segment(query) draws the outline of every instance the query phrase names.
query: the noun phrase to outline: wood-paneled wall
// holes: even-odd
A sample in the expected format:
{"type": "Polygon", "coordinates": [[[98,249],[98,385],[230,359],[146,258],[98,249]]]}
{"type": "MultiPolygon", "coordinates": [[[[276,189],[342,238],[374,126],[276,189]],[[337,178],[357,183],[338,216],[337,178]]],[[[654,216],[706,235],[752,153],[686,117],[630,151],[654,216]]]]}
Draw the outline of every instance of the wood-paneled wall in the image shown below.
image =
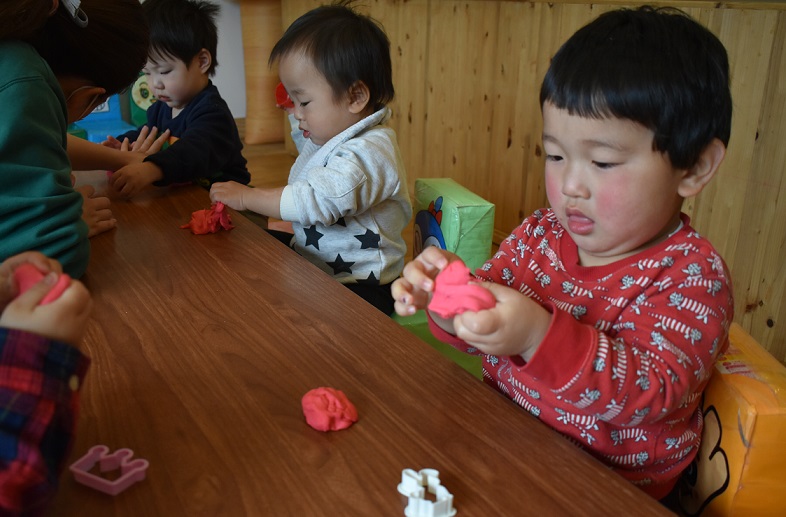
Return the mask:
{"type": "MultiPolygon", "coordinates": [[[[542,128],[538,98],[539,86],[552,55],[567,37],[602,12],[631,4],[612,0],[604,3],[479,0],[359,0],[358,7],[382,23],[391,41],[396,95],[392,125],[396,130],[407,167],[411,190],[416,177],[450,177],[496,204],[495,241],[501,240],[530,212],[546,205],[540,137],[542,128]]],[[[732,134],[727,156],[717,177],[702,194],[683,205],[695,227],[715,244],[732,270],[736,302],[736,320],[780,360],[786,362],[786,269],[782,265],[786,251],[786,27],[786,2],[728,3],[684,1],[650,3],[681,7],[720,37],[730,55],[734,109],[732,134]]],[[[304,12],[324,2],[317,0],[282,0],[281,5],[282,29],[304,12]]],[[[257,94],[272,98],[272,93],[248,91],[250,97],[257,94]]]]}

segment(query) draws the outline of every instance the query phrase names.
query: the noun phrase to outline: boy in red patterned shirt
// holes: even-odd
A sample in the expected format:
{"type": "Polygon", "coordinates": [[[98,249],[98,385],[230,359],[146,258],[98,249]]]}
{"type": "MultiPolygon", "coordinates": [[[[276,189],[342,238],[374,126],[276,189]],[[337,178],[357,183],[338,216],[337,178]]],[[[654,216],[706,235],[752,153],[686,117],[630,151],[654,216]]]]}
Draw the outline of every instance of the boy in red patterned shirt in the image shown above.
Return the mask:
{"type": "MultiPolygon", "coordinates": [[[[715,35],[678,10],[645,8],[607,12],[574,34],[555,55],[541,87],[546,188],[551,208],[534,212],[502,243],[497,254],[475,273],[496,299],[496,307],[445,319],[430,313],[433,335],[468,353],[484,355],[484,379],[548,425],[575,441],[604,463],[657,499],[667,495],[697,452],[702,430],[701,397],[717,356],[725,349],[733,310],[731,281],[722,259],[709,242],[698,235],[681,209],[683,199],[697,195],[715,175],[724,156],[732,122],[727,53],[715,35]]],[[[432,246],[405,267],[403,277],[392,285],[397,313],[404,316],[428,305],[437,274],[458,257],[432,246]]]]}

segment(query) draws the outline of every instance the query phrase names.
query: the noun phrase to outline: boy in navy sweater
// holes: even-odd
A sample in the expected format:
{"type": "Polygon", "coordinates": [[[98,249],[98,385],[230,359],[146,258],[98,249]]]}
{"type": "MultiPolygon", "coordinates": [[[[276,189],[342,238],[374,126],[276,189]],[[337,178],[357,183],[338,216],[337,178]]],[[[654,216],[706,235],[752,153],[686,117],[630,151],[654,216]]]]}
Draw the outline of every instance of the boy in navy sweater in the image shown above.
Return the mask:
{"type": "MultiPolygon", "coordinates": [[[[126,197],[132,196],[151,184],[162,185],[199,180],[208,184],[218,181],[235,181],[246,185],[251,180],[242,151],[242,144],[235,121],[228,106],[210,80],[216,69],[217,30],[215,20],[219,10],[218,6],[202,0],[147,0],[143,6],[150,28],[151,45],[147,63],[143,71],[157,100],[147,111],[148,128],[156,128],[160,134],[169,129],[171,135],[169,147],[157,153],[147,156],[144,161],[120,168],[111,177],[110,184],[114,190],[126,197]]],[[[134,143],[143,127],[114,138],[109,138],[104,144],[118,149],[125,138],[134,143]]]]}

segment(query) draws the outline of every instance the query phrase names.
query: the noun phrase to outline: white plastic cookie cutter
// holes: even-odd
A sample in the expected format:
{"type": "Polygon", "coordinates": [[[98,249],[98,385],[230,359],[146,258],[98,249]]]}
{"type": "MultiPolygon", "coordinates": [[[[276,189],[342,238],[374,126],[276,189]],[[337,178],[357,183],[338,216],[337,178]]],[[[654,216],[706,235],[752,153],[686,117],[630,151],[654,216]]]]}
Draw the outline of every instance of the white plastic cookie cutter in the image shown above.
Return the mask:
{"type": "Polygon", "coordinates": [[[131,460],[134,454],[132,450],[123,448],[110,453],[108,447],[104,445],[96,445],[90,448],[88,452],[69,467],[77,482],[110,495],[116,495],[135,483],[146,478],[146,471],[149,465],[147,460],[139,458],[131,460]],[[120,476],[113,480],[107,479],[99,475],[88,472],[98,463],[100,472],[105,472],[119,468],[121,472],[120,476]]]}
{"type": "Polygon", "coordinates": [[[397,491],[408,498],[408,504],[405,510],[405,517],[452,517],[458,512],[453,506],[453,495],[441,484],[438,471],[434,469],[424,469],[417,471],[410,469],[403,469],[401,481],[397,491]],[[426,499],[426,490],[436,498],[436,502],[426,499]]]}

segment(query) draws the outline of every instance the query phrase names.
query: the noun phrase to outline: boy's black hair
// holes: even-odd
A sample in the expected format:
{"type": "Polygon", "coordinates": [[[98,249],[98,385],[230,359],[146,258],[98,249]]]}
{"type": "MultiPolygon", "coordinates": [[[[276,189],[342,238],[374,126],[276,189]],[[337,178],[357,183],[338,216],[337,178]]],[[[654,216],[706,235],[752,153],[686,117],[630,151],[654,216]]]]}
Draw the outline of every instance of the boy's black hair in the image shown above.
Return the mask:
{"type": "Polygon", "coordinates": [[[143,7],[150,29],[150,54],[152,58],[157,54],[161,56],[173,57],[182,61],[188,66],[196,55],[204,48],[211,54],[211,65],[207,72],[209,76],[213,76],[218,65],[217,54],[218,33],[216,20],[221,8],[216,4],[202,0],[145,0],[143,7]]]}
{"type": "Polygon", "coordinates": [[[365,83],[370,92],[370,103],[376,112],[394,98],[389,40],[381,25],[370,17],[358,13],[352,6],[351,0],[318,7],[301,16],[291,24],[273,48],[269,60],[270,67],[282,57],[294,52],[302,52],[310,58],[332,88],[335,98],[340,98],[357,80],[365,83]]]}
{"type": "Polygon", "coordinates": [[[82,0],[81,7],[88,19],[87,27],[79,27],[61,5],[31,40],[36,49],[57,76],[71,76],[85,80],[105,89],[109,95],[119,92],[134,82],[146,61],[149,42],[147,25],[139,0],[82,0]]]}
{"type": "Polygon", "coordinates": [[[635,10],[623,9],[604,13],[571,36],[554,56],[542,84],[540,94],[541,108],[547,101],[558,108],[583,117],[599,118],[612,117],[628,119],[641,124],[654,132],[653,149],[667,154],[674,168],[685,169],[694,166],[704,148],[716,137],[727,146],[730,137],[732,104],[729,82],[729,64],[725,48],[714,34],[678,9],[644,6],[635,10]]]}

